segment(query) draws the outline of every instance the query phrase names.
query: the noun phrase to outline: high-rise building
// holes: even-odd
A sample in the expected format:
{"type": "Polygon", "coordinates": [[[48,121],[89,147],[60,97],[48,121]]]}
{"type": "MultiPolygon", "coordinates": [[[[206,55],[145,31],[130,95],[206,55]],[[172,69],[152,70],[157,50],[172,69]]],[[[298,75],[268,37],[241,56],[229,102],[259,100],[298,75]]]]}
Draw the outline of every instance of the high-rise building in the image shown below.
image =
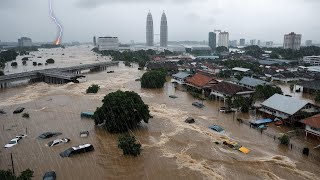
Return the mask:
{"type": "Polygon", "coordinates": [[[266,47],[269,48],[273,47],[273,41],[267,41],[266,43],[266,47]]]}
{"type": "Polygon", "coordinates": [[[259,39],[257,42],[258,47],[259,46],[261,45],[261,41],[259,39]]]}
{"type": "Polygon", "coordinates": [[[240,46],[245,46],[245,39],[241,38],[243,39],[240,39],[240,46]]]}
{"type": "Polygon", "coordinates": [[[229,33],[227,32],[220,32],[219,35],[218,46],[223,46],[228,48],[229,46],[229,33]]]}
{"type": "Polygon", "coordinates": [[[31,47],[32,46],[32,42],[31,38],[25,37],[20,37],[22,38],[18,39],[18,45],[21,47],[31,47]]]}
{"type": "Polygon", "coordinates": [[[209,45],[213,51],[216,47],[216,33],[213,32],[209,32],[209,42],[208,40],[209,44],[209,45]]]}
{"type": "Polygon", "coordinates": [[[151,12],[149,12],[147,16],[146,27],[146,45],[149,46],[153,46],[154,44],[154,33],[153,24],[153,20],[151,12]]]}
{"type": "Polygon", "coordinates": [[[296,50],[300,49],[301,44],[301,40],[302,36],[301,34],[295,34],[294,32],[290,32],[292,33],[286,34],[284,36],[284,41],[283,48],[286,49],[292,49],[296,50]]]}
{"type": "Polygon", "coordinates": [[[99,51],[110,50],[118,51],[119,49],[119,42],[117,37],[99,37],[98,40],[98,47],[99,51]]]}
{"type": "Polygon", "coordinates": [[[93,37],[93,43],[95,47],[97,43],[96,42],[96,36],[93,37]]]}
{"type": "Polygon", "coordinates": [[[256,45],[256,39],[252,39],[251,41],[250,39],[250,45],[256,45]]]}
{"type": "Polygon", "coordinates": [[[161,19],[160,34],[160,46],[163,47],[167,47],[168,43],[168,31],[167,18],[165,12],[163,12],[161,19]]]}
{"type": "Polygon", "coordinates": [[[305,45],[308,46],[312,46],[312,40],[306,40],[305,45]]]}

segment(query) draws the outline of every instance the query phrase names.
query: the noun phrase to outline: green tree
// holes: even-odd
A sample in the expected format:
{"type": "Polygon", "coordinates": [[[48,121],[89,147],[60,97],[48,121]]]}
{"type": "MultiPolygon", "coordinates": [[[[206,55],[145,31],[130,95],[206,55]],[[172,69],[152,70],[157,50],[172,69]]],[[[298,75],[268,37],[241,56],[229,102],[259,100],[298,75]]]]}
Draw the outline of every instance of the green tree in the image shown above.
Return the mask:
{"type": "Polygon", "coordinates": [[[284,134],[280,137],[279,138],[280,143],[285,145],[289,145],[290,141],[290,137],[286,134],[284,134]]]}
{"type": "Polygon", "coordinates": [[[0,76],[3,76],[4,74],[4,72],[0,70],[0,76]]]}
{"type": "Polygon", "coordinates": [[[93,84],[89,87],[88,88],[86,91],[86,93],[97,93],[100,88],[100,86],[96,84],[93,84]]]}
{"type": "Polygon", "coordinates": [[[129,134],[124,134],[126,135],[120,135],[118,141],[118,147],[122,149],[124,155],[131,155],[136,156],[140,154],[141,150],[141,145],[140,143],[136,143],[136,140],[134,136],[130,136],[129,134]]]}
{"type": "Polygon", "coordinates": [[[27,61],[22,61],[22,65],[23,63],[24,67],[27,63],[27,61]]]}
{"type": "Polygon", "coordinates": [[[262,99],[263,100],[267,99],[277,93],[278,94],[283,94],[283,93],[280,87],[275,87],[268,85],[258,85],[255,90],[254,97],[254,98],[258,100],[262,99]]]}
{"type": "Polygon", "coordinates": [[[294,84],[290,84],[290,90],[293,91],[294,89],[294,84]]]}
{"type": "Polygon", "coordinates": [[[216,52],[219,54],[225,52],[229,52],[229,49],[227,47],[223,46],[220,46],[216,48],[216,52]]]}
{"type": "Polygon", "coordinates": [[[17,62],[13,62],[12,61],[11,66],[15,67],[18,66],[17,62]]]}
{"type": "Polygon", "coordinates": [[[137,93],[133,92],[125,91],[127,92],[120,91],[116,91],[105,96],[103,100],[102,99],[103,104],[101,107],[97,108],[94,114],[93,118],[96,125],[104,123],[106,130],[112,133],[126,132],[130,129],[133,129],[138,127],[142,120],[147,124],[150,117],[149,106],[145,104],[137,93]]]}
{"type": "Polygon", "coordinates": [[[251,98],[246,98],[241,96],[237,96],[235,97],[234,98],[232,103],[232,107],[239,108],[241,108],[241,112],[246,113],[248,112],[251,106],[253,101],[252,100],[251,98]]]}
{"type": "Polygon", "coordinates": [[[163,87],[165,82],[166,82],[166,74],[164,72],[160,71],[151,71],[144,73],[141,79],[141,87],[144,88],[161,88],[163,87]]]}

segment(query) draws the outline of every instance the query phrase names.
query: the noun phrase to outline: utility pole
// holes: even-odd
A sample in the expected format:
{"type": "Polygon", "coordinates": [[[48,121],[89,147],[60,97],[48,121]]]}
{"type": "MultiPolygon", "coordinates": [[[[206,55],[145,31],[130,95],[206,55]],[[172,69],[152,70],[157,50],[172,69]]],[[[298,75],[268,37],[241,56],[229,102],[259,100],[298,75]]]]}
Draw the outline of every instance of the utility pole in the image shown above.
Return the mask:
{"type": "Polygon", "coordinates": [[[14,176],[15,174],[14,166],[12,153],[10,153],[11,157],[11,160],[12,172],[14,176]]]}

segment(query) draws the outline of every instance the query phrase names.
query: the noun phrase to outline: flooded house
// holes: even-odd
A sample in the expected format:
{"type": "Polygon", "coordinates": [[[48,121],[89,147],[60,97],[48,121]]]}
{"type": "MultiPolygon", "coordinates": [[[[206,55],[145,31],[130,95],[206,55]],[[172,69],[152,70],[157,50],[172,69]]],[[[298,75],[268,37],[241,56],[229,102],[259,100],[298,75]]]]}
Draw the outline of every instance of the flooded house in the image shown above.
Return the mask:
{"type": "Polygon", "coordinates": [[[196,89],[194,90],[201,91],[203,94],[204,92],[204,88],[209,85],[219,84],[218,83],[218,81],[211,77],[204,75],[200,73],[196,73],[195,75],[191,77],[186,79],[186,84],[188,87],[189,88],[196,89]]]}
{"type": "Polygon", "coordinates": [[[187,82],[185,82],[187,78],[192,76],[191,74],[184,72],[179,72],[176,74],[172,75],[172,77],[171,82],[180,84],[184,84],[187,82]]]}
{"type": "Polygon", "coordinates": [[[238,83],[240,85],[251,89],[255,89],[257,86],[262,85],[272,85],[272,83],[258,79],[253,78],[249,77],[245,76],[247,77],[243,77],[238,83]]]}
{"type": "Polygon", "coordinates": [[[262,103],[260,108],[259,111],[261,111],[265,117],[278,118],[289,124],[300,124],[299,120],[301,120],[304,116],[304,114],[308,113],[315,114],[319,112],[319,107],[315,105],[310,103],[307,101],[294,98],[278,94],[274,94],[274,95],[262,103]]]}
{"type": "Polygon", "coordinates": [[[305,133],[307,137],[309,133],[310,134],[311,134],[315,136],[320,137],[320,114],[318,114],[313,116],[302,120],[301,123],[303,123],[305,126],[305,133]]]}

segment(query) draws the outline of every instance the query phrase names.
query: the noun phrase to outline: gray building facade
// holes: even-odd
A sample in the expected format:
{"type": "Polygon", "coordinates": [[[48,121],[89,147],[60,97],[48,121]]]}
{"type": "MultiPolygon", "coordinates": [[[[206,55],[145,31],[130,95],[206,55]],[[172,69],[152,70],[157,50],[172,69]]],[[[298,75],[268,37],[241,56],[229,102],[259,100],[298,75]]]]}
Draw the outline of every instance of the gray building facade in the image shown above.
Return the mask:
{"type": "Polygon", "coordinates": [[[209,32],[209,41],[208,42],[210,43],[208,43],[212,50],[214,50],[216,47],[216,33],[212,32],[209,32]]]}
{"type": "Polygon", "coordinates": [[[167,18],[165,12],[163,12],[161,19],[160,34],[160,46],[163,47],[167,47],[168,43],[168,31],[167,18]]]}
{"type": "Polygon", "coordinates": [[[149,46],[153,46],[154,44],[154,33],[153,24],[153,20],[151,12],[149,12],[147,16],[146,27],[146,45],[149,46]]]}

